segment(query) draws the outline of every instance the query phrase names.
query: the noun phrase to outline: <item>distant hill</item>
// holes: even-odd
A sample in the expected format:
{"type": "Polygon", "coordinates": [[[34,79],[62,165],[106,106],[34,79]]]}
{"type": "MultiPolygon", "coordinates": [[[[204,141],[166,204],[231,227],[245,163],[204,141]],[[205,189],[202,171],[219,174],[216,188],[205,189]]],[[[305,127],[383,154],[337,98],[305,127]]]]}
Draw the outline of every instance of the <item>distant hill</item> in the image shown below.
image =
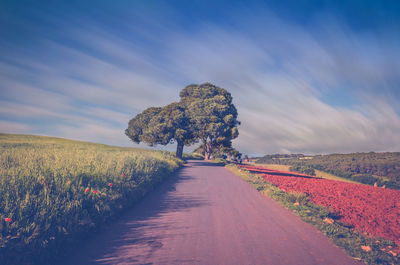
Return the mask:
{"type": "Polygon", "coordinates": [[[283,155],[278,154],[274,155],[268,155],[256,159],[255,163],[272,164],[280,164],[291,165],[300,164],[331,173],[335,175],[358,181],[363,183],[372,185],[376,183],[377,185],[391,188],[400,189],[400,152],[391,152],[379,153],[371,152],[369,153],[335,154],[326,155],[306,156],[301,154],[283,155]]]}

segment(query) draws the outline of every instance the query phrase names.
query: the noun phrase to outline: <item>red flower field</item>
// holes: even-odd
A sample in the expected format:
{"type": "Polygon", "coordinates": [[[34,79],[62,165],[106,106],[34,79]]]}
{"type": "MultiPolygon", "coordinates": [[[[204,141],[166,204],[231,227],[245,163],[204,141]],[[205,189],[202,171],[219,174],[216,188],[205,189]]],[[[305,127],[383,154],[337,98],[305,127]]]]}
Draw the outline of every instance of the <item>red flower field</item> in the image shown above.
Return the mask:
{"type": "Polygon", "coordinates": [[[274,184],[282,190],[287,192],[294,191],[301,192],[309,195],[311,199],[314,203],[328,208],[341,217],[339,220],[352,226],[356,229],[371,236],[377,236],[388,239],[394,240],[398,245],[400,242],[400,191],[338,181],[316,178],[302,174],[266,169],[266,168],[241,165],[241,167],[255,173],[262,174],[263,178],[267,181],[274,184]]]}

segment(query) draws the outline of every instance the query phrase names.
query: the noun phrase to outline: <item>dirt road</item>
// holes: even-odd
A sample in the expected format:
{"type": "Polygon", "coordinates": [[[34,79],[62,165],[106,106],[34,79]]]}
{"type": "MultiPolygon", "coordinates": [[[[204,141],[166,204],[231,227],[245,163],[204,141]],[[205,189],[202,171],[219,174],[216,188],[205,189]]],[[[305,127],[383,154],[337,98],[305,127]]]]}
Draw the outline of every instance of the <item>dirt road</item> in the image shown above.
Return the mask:
{"type": "Polygon", "coordinates": [[[225,168],[201,161],[191,161],[191,162],[140,202],[126,214],[88,242],[65,262],[70,265],[89,264],[238,264],[266,264],[270,265],[279,264],[360,264],[346,255],[343,251],[332,244],[325,236],[310,225],[303,222],[296,216],[268,198],[263,196],[225,168]]]}

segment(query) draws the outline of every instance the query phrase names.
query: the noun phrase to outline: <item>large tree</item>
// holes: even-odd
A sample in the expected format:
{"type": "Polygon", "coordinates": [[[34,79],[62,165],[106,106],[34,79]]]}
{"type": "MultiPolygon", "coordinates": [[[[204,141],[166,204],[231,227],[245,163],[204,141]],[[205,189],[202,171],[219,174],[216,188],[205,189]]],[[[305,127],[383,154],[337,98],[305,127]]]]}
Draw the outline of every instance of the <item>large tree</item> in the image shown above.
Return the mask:
{"type": "Polygon", "coordinates": [[[230,148],[232,145],[232,140],[238,136],[238,130],[237,126],[241,123],[237,119],[238,114],[236,109],[232,102],[232,95],[226,90],[209,83],[205,83],[200,85],[189,85],[180,92],[181,102],[185,107],[187,114],[190,118],[191,127],[195,138],[199,139],[202,143],[204,147],[204,151],[205,159],[209,160],[213,152],[213,147],[218,147],[219,149],[223,147],[230,148]]]}
{"type": "Polygon", "coordinates": [[[151,146],[159,144],[164,145],[175,142],[177,143],[176,157],[182,158],[183,149],[184,145],[190,145],[200,140],[204,147],[205,158],[208,160],[213,152],[213,148],[220,150],[229,150],[232,146],[232,140],[238,136],[238,131],[237,127],[240,123],[237,120],[237,111],[232,102],[232,95],[224,89],[213,85],[209,83],[205,83],[200,85],[189,85],[180,92],[181,101],[170,104],[164,107],[152,107],[147,109],[130,120],[125,133],[131,140],[137,143],[144,142],[151,146]]]}
{"type": "Polygon", "coordinates": [[[165,145],[176,142],[177,144],[176,155],[178,158],[182,158],[183,150],[184,145],[189,145],[195,142],[195,139],[190,128],[190,122],[186,114],[184,107],[179,103],[173,103],[161,108],[152,107],[147,109],[130,120],[125,133],[131,140],[137,143],[144,142],[151,146],[157,145],[158,144],[165,145]]]}

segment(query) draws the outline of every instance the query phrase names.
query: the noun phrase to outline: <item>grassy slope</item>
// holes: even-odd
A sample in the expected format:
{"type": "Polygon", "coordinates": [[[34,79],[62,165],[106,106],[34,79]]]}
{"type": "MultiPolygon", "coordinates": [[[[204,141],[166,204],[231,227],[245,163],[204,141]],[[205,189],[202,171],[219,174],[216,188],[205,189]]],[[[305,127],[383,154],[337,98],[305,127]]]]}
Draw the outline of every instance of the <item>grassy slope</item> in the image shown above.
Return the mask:
{"type": "Polygon", "coordinates": [[[287,193],[282,191],[272,184],[264,180],[260,175],[254,174],[242,169],[238,169],[235,165],[226,165],[227,168],[265,195],[275,200],[288,209],[300,216],[302,220],[312,224],[327,236],[338,246],[346,250],[348,254],[356,259],[361,260],[367,264],[399,264],[400,260],[398,256],[391,255],[390,251],[396,247],[395,243],[388,240],[377,238],[371,238],[357,232],[334,220],[335,216],[330,213],[329,210],[324,207],[313,204],[304,194],[295,192],[287,193]],[[371,247],[370,251],[363,250],[363,247],[371,247]]]}
{"type": "Polygon", "coordinates": [[[182,161],[175,158],[168,152],[155,151],[133,148],[118,147],[50,137],[0,134],[0,264],[34,264],[46,261],[50,257],[59,255],[63,247],[81,239],[87,233],[94,230],[100,225],[140,198],[164,178],[182,165],[182,161]],[[5,218],[11,218],[13,222],[6,222],[5,218]]]}
{"type": "Polygon", "coordinates": [[[316,178],[317,177],[319,177],[332,180],[347,182],[351,183],[362,184],[362,183],[348,179],[336,176],[332,174],[319,170],[315,169],[316,178]]]}
{"type": "MultiPolygon", "coordinates": [[[[318,170],[315,169],[315,173],[316,177],[327,179],[340,181],[352,183],[363,184],[352,180],[336,176],[332,174],[318,170]]],[[[276,170],[289,171],[290,165],[269,164],[255,164],[255,166],[259,166],[268,168],[276,170]]]]}

